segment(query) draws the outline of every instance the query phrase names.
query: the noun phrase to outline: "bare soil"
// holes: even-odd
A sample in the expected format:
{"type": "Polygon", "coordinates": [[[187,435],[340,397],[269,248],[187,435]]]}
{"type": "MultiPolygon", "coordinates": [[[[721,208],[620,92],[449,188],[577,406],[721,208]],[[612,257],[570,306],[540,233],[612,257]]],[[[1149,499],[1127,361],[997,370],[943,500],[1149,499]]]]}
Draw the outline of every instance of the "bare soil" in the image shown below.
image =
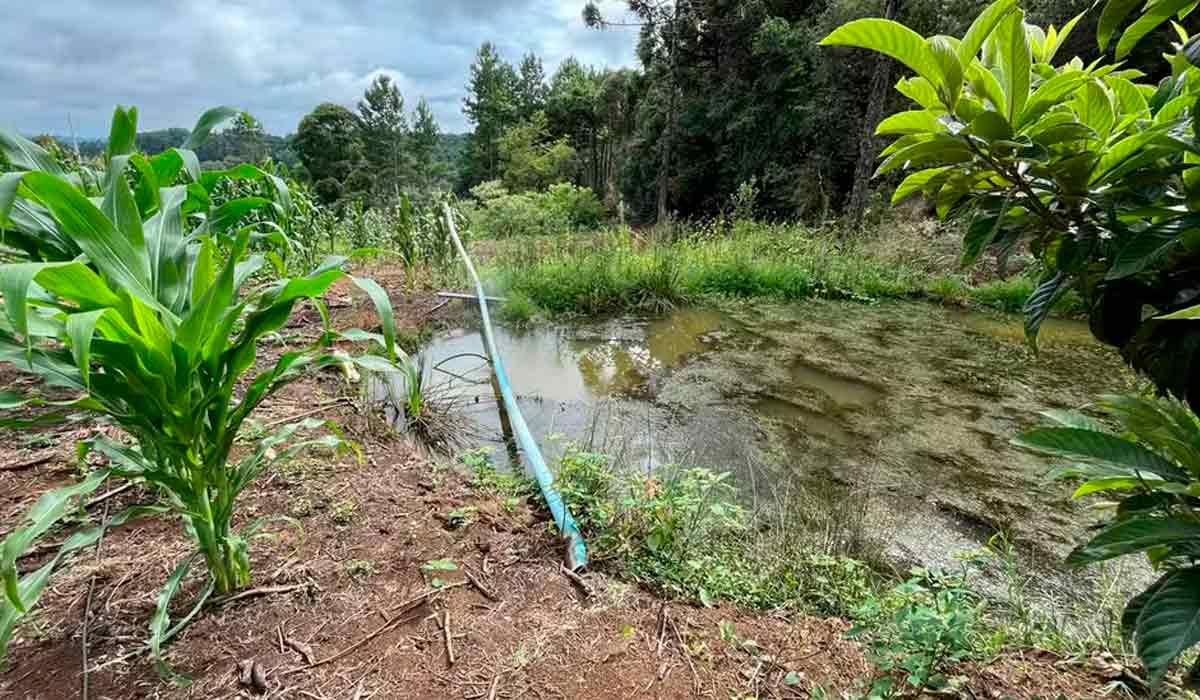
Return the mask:
{"type": "MultiPolygon", "coordinates": [[[[666,601],[600,570],[584,574],[585,588],[561,573],[563,547],[537,503],[507,504],[469,488],[461,473],[437,465],[394,434],[334,373],[292,384],[267,403],[257,417],[265,425],[309,414],[335,421],[361,448],[361,457],[313,454],[267,473],[243,495],[238,517],[242,524],[267,515],[295,518],[299,528],[280,521],[251,543],[255,594],[208,606],[168,649],[167,660],[190,685],[165,682],[141,652],[158,590],[190,547],[177,521],[150,519],[116,530],[55,577],[37,613],[19,629],[0,679],[0,698],[84,698],[98,698],[465,698],[807,698],[822,687],[833,697],[868,683],[871,671],[859,644],[845,639],[846,621],[718,607],[707,609],[666,601]],[[758,651],[748,651],[721,639],[720,623],[732,622],[738,639],[754,639],[758,651]],[[447,514],[465,505],[477,508],[473,522],[453,529],[447,514]],[[454,571],[429,571],[427,563],[452,560],[454,571]]],[[[91,422],[0,435],[0,534],[15,525],[40,494],[77,477],[74,444],[100,428],[91,422]]],[[[962,667],[972,698],[1099,697],[1107,681],[1094,665],[1032,651],[962,667]]],[[[398,323],[412,331],[455,310],[428,292],[394,295],[398,323]]],[[[369,323],[369,305],[341,285],[328,295],[338,326],[369,323]]],[[[151,493],[130,488],[89,507],[92,518],[153,499],[151,493]]],[[[203,583],[198,566],[175,601],[173,617],[183,616],[203,583]]],[[[371,272],[387,289],[401,288],[397,271],[379,268],[371,272]]],[[[289,330],[298,338],[316,333],[314,312],[289,330]]],[[[0,385],[24,381],[8,367],[0,368],[0,385]]],[[[286,348],[265,345],[262,355],[273,356],[286,348]]],[[[44,554],[26,560],[30,569],[45,562],[44,554]]]]}

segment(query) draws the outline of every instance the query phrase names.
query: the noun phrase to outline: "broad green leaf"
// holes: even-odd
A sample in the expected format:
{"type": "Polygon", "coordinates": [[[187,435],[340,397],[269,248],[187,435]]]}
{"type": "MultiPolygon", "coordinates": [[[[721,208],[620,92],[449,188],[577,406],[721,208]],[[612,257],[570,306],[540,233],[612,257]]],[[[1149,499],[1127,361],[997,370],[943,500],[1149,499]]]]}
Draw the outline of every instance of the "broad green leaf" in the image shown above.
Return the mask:
{"type": "Polygon", "coordinates": [[[27,346],[6,339],[0,333],[0,361],[8,362],[39,375],[47,384],[74,390],[85,391],[86,389],[69,353],[44,350],[35,348],[31,353],[27,346]]]}
{"type": "Polygon", "coordinates": [[[971,123],[969,127],[969,132],[989,142],[1006,140],[1011,140],[1014,134],[1012,126],[999,112],[985,111],[978,115],[971,123]]]}
{"type": "Polygon", "coordinates": [[[939,88],[940,99],[949,111],[953,112],[957,103],[962,88],[964,76],[964,65],[959,59],[956,52],[958,45],[958,41],[950,37],[938,35],[930,38],[927,42],[940,71],[941,77],[941,84],[939,88]]]}
{"type": "Polygon", "coordinates": [[[168,308],[174,308],[173,300],[178,299],[178,287],[187,279],[187,271],[180,268],[183,262],[181,255],[184,237],[181,208],[186,196],[186,189],[182,187],[170,187],[161,189],[161,205],[158,212],[145,223],[145,247],[151,275],[151,288],[155,298],[168,308]]]}
{"type": "Polygon", "coordinates": [[[1140,232],[1123,245],[1115,257],[1106,277],[1108,279],[1117,279],[1136,274],[1169,254],[1172,249],[1179,245],[1181,232],[1196,225],[1200,215],[1193,215],[1163,223],[1140,232]]]}
{"type": "MultiPolygon", "coordinates": [[[[1129,54],[1141,39],[1187,7],[1194,4],[1195,0],[1158,0],[1147,6],[1144,13],[1122,33],[1117,46],[1115,55],[1117,60],[1121,60],[1129,54]]],[[[1123,0],[1117,0],[1120,4],[1124,4],[1123,0]]]]}
{"type": "Polygon", "coordinates": [[[1163,320],[1196,320],[1200,319],[1200,304],[1180,311],[1157,317],[1163,320]]]}
{"type": "Polygon", "coordinates": [[[102,211],[112,222],[118,232],[125,236],[134,250],[143,249],[145,244],[141,213],[124,175],[124,170],[129,160],[122,156],[116,156],[110,163],[110,170],[103,202],[101,207],[102,211]]]}
{"type": "Polygon", "coordinates": [[[1153,488],[1154,484],[1162,483],[1161,479],[1150,475],[1150,478],[1120,477],[1113,477],[1088,481],[1078,487],[1072,495],[1072,499],[1079,499],[1095,493],[1109,491],[1130,491],[1145,488],[1153,488]]]}
{"type": "Polygon", "coordinates": [[[1085,10],[1067,22],[1061,31],[1056,32],[1052,25],[1053,39],[1047,44],[1044,61],[1051,65],[1058,51],[1064,44],[1080,21],[1088,11],[1085,10]]]}
{"type": "Polygon", "coordinates": [[[1072,105],[1081,122],[1087,125],[1103,137],[1107,138],[1116,122],[1116,117],[1114,107],[1107,91],[1098,80],[1088,80],[1074,94],[1072,105]]]}
{"type": "Polygon", "coordinates": [[[1061,124],[1045,129],[1031,135],[1032,141],[1044,147],[1049,147],[1072,141],[1096,141],[1100,139],[1099,135],[1088,126],[1075,122],[1061,124]]]}
{"type": "Polygon", "coordinates": [[[370,372],[381,373],[395,373],[398,369],[396,364],[383,357],[375,355],[362,355],[352,358],[352,362],[361,368],[370,372]]]}
{"type": "Polygon", "coordinates": [[[943,86],[943,76],[933,51],[921,36],[902,24],[891,20],[876,18],[869,18],[851,21],[835,30],[821,41],[820,45],[849,46],[873,50],[896,59],[925,79],[936,89],[943,86]]]}
{"type": "Polygon", "coordinates": [[[1027,36],[1027,40],[1030,46],[1032,59],[1035,65],[1041,63],[1045,63],[1044,54],[1046,47],[1047,35],[1041,28],[1034,25],[1026,24],[1025,29],[1027,36]]]}
{"type": "Polygon", "coordinates": [[[209,238],[205,238],[201,243],[195,259],[192,264],[191,277],[191,285],[190,308],[194,310],[200,304],[203,297],[209,290],[216,278],[216,261],[217,251],[215,243],[209,238]]]}
{"type": "Polygon", "coordinates": [[[137,120],[137,107],[126,108],[119,106],[115,108],[111,123],[110,134],[106,150],[106,157],[110,160],[115,157],[131,153],[136,150],[137,120]]]}
{"type": "Polygon", "coordinates": [[[45,268],[46,263],[16,263],[0,266],[0,291],[3,295],[5,312],[16,334],[28,341],[28,307],[26,301],[31,283],[36,275],[45,268]]]}
{"type": "Polygon", "coordinates": [[[10,604],[23,614],[35,602],[22,595],[19,584],[17,564],[22,555],[30,549],[39,538],[62,520],[73,508],[77,500],[94,492],[108,476],[108,472],[99,470],[90,473],[78,483],[44,493],[20,522],[0,543],[0,575],[3,579],[5,594],[10,604]]]}
{"type": "Polygon", "coordinates": [[[896,84],[895,89],[923,108],[937,112],[945,111],[945,107],[941,103],[937,91],[929,81],[920,77],[913,77],[900,79],[896,84]]]}
{"type": "Polygon", "coordinates": [[[100,318],[109,311],[107,308],[72,314],[67,317],[66,326],[66,332],[70,342],[70,348],[80,372],[84,385],[90,387],[90,357],[92,341],[96,325],[100,318]]]}
{"type": "Polygon", "coordinates": [[[271,206],[271,201],[261,197],[244,197],[231,200],[221,205],[214,211],[209,220],[210,227],[214,233],[223,232],[236,225],[243,217],[251,212],[271,206]]]}
{"type": "Polygon", "coordinates": [[[911,196],[920,192],[936,177],[946,173],[950,170],[952,166],[943,166],[911,172],[898,186],[892,197],[892,203],[896,204],[911,196]]]}
{"type": "Polygon", "coordinates": [[[1139,88],[1126,78],[1108,76],[1105,81],[1116,97],[1119,112],[1124,115],[1141,115],[1145,112],[1148,117],[1149,107],[1147,99],[1139,88]]]}
{"type": "MultiPolygon", "coordinates": [[[[22,577],[17,586],[15,594],[19,600],[26,601],[30,607],[35,604],[48,584],[57,562],[51,561],[38,569],[22,577]]],[[[17,624],[25,615],[27,611],[23,610],[12,604],[7,605],[0,603],[0,659],[5,658],[7,654],[7,648],[17,624]]]]}
{"type": "Polygon", "coordinates": [[[1016,10],[1017,6],[1016,0],[998,0],[990,5],[976,17],[959,46],[958,51],[960,63],[965,66],[970,65],[987,39],[992,35],[996,28],[1008,15],[1016,10]]]}
{"type": "Polygon", "coordinates": [[[946,126],[938,119],[936,115],[927,110],[913,110],[896,113],[884,119],[878,126],[876,130],[876,135],[896,135],[930,133],[939,133],[947,131],[946,126]]]}
{"type": "Polygon", "coordinates": [[[170,624],[169,608],[171,600],[175,597],[181,587],[184,578],[201,553],[195,552],[183,560],[175,569],[164,586],[158,593],[155,610],[150,622],[150,638],[149,642],[150,654],[156,668],[164,678],[175,678],[174,674],[163,658],[162,653],[162,647],[166,640],[170,624]]]}
{"type": "Polygon", "coordinates": [[[1200,540],[1200,524],[1178,518],[1162,517],[1137,517],[1114,523],[1104,528],[1087,543],[1075,549],[1067,559],[1067,564],[1075,566],[1094,563],[1162,546],[1169,546],[1200,540]]]}
{"type": "Polygon", "coordinates": [[[389,297],[386,291],[372,279],[352,276],[351,280],[370,297],[380,318],[382,331],[385,339],[388,358],[393,360],[396,356],[395,343],[395,326],[393,310],[389,297]]]}
{"type": "Polygon", "coordinates": [[[1152,473],[1168,480],[1186,483],[1188,479],[1187,474],[1171,462],[1140,445],[1111,434],[1084,429],[1059,427],[1061,428],[1038,428],[1024,433],[1014,440],[1014,444],[1040,453],[1132,470],[1152,473]]]}
{"type": "Polygon", "coordinates": [[[1106,50],[1115,32],[1129,15],[1144,0],[1107,0],[1098,23],[1097,32],[1097,42],[1101,51],[1106,50]]]}
{"type": "MultiPolygon", "coordinates": [[[[960,263],[964,268],[973,265],[984,250],[994,241],[1005,216],[1001,215],[979,217],[972,221],[964,237],[962,258],[960,263]]],[[[1001,210],[1007,210],[1007,206],[1003,206],[1001,210]]]]}
{"type": "Polygon", "coordinates": [[[1168,573],[1154,588],[1148,599],[1142,600],[1136,623],[1137,648],[1139,656],[1147,668],[1152,685],[1157,686],[1164,680],[1170,665],[1178,656],[1200,642],[1200,569],[1189,568],[1168,573]]]}
{"type": "Polygon", "coordinates": [[[239,110],[229,107],[217,107],[207,111],[202,115],[184,143],[182,148],[194,151],[207,140],[211,132],[215,127],[239,114],[239,110]]]}
{"type": "Polygon", "coordinates": [[[1053,275],[1042,280],[1039,285],[1026,301],[1023,310],[1025,336],[1031,347],[1036,351],[1038,334],[1041,326],[1066,286],[1067,278],[1063,272],[1059,271],[1053,275]]]}
{"type": "Polygon", "coordinates": [[[150,270],[144,251],[136,249],[126,237],[118,233],[112,224],[94,204],[64,181],[47,174],[33,172],[25,174],[23,183],[54,215],[98,269],[126,291],[147,301],[157,303],[150,289],[150,270]]]}
{"type": "Polygon", "coordinates": [[[1140,131],[1118,141],[1106,149],[1097,163],[1091,180],[1093,184],[1101,183],[1109,179],[1109,175],[1120,165],[1143,150],[1146,146],[1156,141],[1166,131],[1161,126],[1140,131]]]}
{"type": "Polygon", "coordinates": [[[951,211],[969,194],[981,177],[978,173],[968,173],[955,175],[947,179],[935,197],[935,206],[938,217],[943,220],[947,219],[951,211]]]}
{"type": "Polygon", "coordinates": [[[947,164],[962,163],[973,159],[974,154],[962,140],[946,135],[938,135],[937,137],[900,149],[886,158],[875,173],[876,177],[901,167],[907,168],[912,166],[930,163],[947,164]]]}
{"type": "Polygon", "coordinates": [[[40,146],[0,126],[0,150],[12,166],[19,170],[37,171],[60,177],[65,175],[57,162],[40,146]]]}
{"type": "Polygon", "coordinates": [[[1001,82],[1007,99],[1006,115],[1010,123],[1015,123],[1022,112],[1029,98],[1030,78],[1032,63],[1028,37],[1024,29],[1024,12],[1018,9],[1006,15],[1005,19],[998,25],[995,38],[998,48],[1002,78],[1001,82]]]}
{"type": "Polygon", "coordinates": [[[1021,116],[1019,123],[1022,128],[1033,124],[1052,107],[1061,103],[1068,97],[1074,94],[1080,85],[1090,77],[1085,73],[1077,71],[1060,74],[1043,82],[1031,96],[1021,116]]]}
{"type": "Polygon", "coordinates": [[[11,172],[9,173],[0,173],[0,228],[8,221],[16,199],[17,192],[25,172],[11,172]]]}
{"type": "Polygon", "coordinates": [[[449,572],[458,571],[458,566],[454,561],[447,559],[441,559],[428,562],[421,567],[426,571],[449,572]]]}
{"type": "Polygon", "coordinates": [[[101,307],[115,307],[121,305],[121,300],[109,286],[84,263],[76,261],[68,263],[45,265],[36,278],[37,283],[44,289],[85,309],[101,307]]]}
{"type": "Polygon", "coordinates": [[[985,99],[991,103],[991,109],[999,112],[1005,109],[1007,102],[1003,89],[994,73],[977,61],[968,69],[967,76],[970,82],[972,91],[978,96],[985,99]]]}

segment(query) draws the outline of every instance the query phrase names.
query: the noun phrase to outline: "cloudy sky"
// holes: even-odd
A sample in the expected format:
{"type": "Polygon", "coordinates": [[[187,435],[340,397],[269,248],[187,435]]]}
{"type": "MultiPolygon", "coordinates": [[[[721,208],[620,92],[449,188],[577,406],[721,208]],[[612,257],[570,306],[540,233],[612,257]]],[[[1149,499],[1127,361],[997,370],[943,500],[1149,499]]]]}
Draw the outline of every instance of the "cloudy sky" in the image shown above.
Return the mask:
{"type": "MultiPolygon", "coordinates": [[[[397,79],[410,110],[423,95],[431,102],[444,131],[461,132],[468,128],[460,111],[468,68],[480,43],[491,39],[514,65],[527,50],[544,57],[548,74],[569,54],[598,66],[633,66],[635,36],[627,30],[593,31],[583,26],[580,15],[584,0],[72,0],[36,0],[23,4],[20,12],[6,13],[0,69],[0,122],[24,133],[69,134],[68,115],[78,136],[103,136],[115,104],[138,105],[142,131],[173,126],[190,127],[203,109],[223,103],[248,110],[277,135],[293,132],[301,117],[320,101],[333,101],[353,108],[368,83],[381,71],[397,79]]],[[[610,0],[600,6],[619,10],[622,3],[610,0]]]]}

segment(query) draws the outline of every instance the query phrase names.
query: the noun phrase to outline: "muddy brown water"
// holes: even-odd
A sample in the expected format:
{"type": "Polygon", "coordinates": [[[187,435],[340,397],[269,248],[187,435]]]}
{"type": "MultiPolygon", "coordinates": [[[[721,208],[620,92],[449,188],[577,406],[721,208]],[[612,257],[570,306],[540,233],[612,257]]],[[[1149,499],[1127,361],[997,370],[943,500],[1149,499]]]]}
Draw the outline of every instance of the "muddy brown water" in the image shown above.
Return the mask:
{"type": "MultiPolygon", "coordinates": [[[[1047,408],[1082,408],[1100,394],[1131,389],[1136,382],[1115,353],[1093,340],[1084,323],[1048,320],[1036,356],[1025,346],[1019,318],[955,310],[914,302],[860,303],[816,301],[798,305],[759,305],[720,310],[687,308],[654,317],[626,317],[521,331],[498,329],[497,344],[525,418],[551,460],[569,444],[603,452],[625,467],[643,469],[674,465],[703,466],[735,474],[748,506],[756,510],[797,508],[806,511],[791,525],[838,554],[869,539],[880,559],[901,570],[914,565],[951,569],[1001,531],[1016,544],[1023,566],[1047,599],[1078,595],[1082,577],[1064,572],[1059,564],[1096,516],[1069,500],[1069,487],[1046,482],[1047,462],[1013,448],[1008,441],[1047,408]]],[[[461,330],[438,337],[425,351],[436,381],[471,414],[500,462],[506,459],[478,331],[461,330]]],[[[1143,576],[1125,573],[1131,586],[1143,576]]]]}

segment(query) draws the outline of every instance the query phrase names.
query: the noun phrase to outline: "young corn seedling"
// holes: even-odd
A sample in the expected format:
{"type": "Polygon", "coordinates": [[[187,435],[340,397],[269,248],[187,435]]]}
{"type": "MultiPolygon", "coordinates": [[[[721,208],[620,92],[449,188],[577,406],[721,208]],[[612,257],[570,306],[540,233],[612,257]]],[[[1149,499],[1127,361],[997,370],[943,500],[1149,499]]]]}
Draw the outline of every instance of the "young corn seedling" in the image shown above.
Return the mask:
{"type": "Polygon", "coordinates": [[[88,473],[80,483],[46,494],[0,545],[0,659],[18,623],[34,607],[50,578],[72,552],[95,540],[102,528],[150,513],[168,514],[180,520],[197,550],[178,564],[159,597],[151,623],[150,651],[158,661],[161,647],[214,594],[228,594],[251,582],[247,543],[262,521],[234,527],[237,498],[268,464],[311,445],[339,446],[335,436],[292,442],[296,432],[320,425],[315,421],[284,426],[239,460],[230,457],[241,425],[266,398],[307,371],[352,363],[376,371],[395,370],[394,326],[387,293],[370,279],[350,278],[372,299],[381,320],[382,334],[333,330],[321,295],[344,276],[343,259],[329,258],[305,276],[265,283],[251,282],[267,258],[250,250],[280,244],[280,224],[290,214],[286,184],[252,165],[201,174],[193,148],[216,125],[237,113],[224,107],[204,114],[185,146],[149,158],[135,151],[136,111],[117,108],[103,173],[64,172],[44,150],[12,133],[0,131],[0,148],[16,171],[0,174],[0,235],[14,263],[0,265],[0,361],[40,378],[49,394],[2,394],[0,411],[40,405],[95,414],[123,429],[133,440],[129,446],[99,436],[86,446],[107,457],[108,467],[88,473]],[[158,505],[117,515],[113,520],[69,537],[53,559],[31,573],[18,569],[22,554],[73,510],[73,505],[113,476],[145,484],[160,496],[158,505]],[[306,348],[287,351],[265,367],[256,366],[259,339],[282,328],[298,304],[306,300],[320,312],[324,331],[306,348]],[[189,617],[172,628],[167,609],[193,564],[204,561],[208,579],[189,617]],[[243,197],[215,206],[208,195],[217,183],[227,178],[271,182],[277,197],[243,197]],[[332,347],[339,339],[377,343],[385,354],[353,357],[332,347]],[[254,224],[241,224],[252,211],[254,224]]]}

